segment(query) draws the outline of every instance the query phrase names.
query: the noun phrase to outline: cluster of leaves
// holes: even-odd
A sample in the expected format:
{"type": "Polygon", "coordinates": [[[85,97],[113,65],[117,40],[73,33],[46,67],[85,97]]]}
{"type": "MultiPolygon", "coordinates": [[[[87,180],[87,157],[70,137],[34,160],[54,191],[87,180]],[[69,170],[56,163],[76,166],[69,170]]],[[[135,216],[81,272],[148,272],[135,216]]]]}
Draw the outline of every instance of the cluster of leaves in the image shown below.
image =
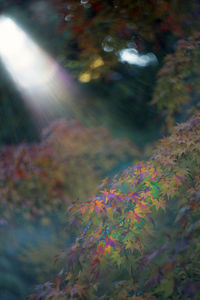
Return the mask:
{"type": "Polygon", "coordinates": [[[1,197],[0,206],[0,249],[1,255],[0,266],[1,290],[21,299],[30,292],[27,288],[34,284],[48,279],[49,274],[53,274],[59,270],[59,265],[54,264],[53,258],[59,250],[71,244],[74,230],[63,229],[65,225],[67,208],[71,202],[79,197],[79,201],[83,201],[96,187],[101,179],[127,160],[132,161],[138,153],[137,147],[127,140],[114,139],[107,130],[99,127],[85,127],[73,120],[57,120],[43,130],[40,142],[0,147],[0,193],[1,197]],[[8,256],[13,262],[13,266],[17,265],[14,270],[6,263],[8,256]],[[16,288],[15,280],[19,283],[16,288]],[[26,282],[25,286],[19,282],[26,282]]]}
{"type": "Polygon", "coordinates": [[[159,168],[161,166],[169,174],[170,180],[163,185],[164,191],[170,200],[169,205],[169,213],[174,216],[170,219],[169,228],[167,229],[168,239],[160,249],[156,249],[151,254],[155,259],[152,263],[158,262],[158,265],[153,269],[153,275],[148,283],[150,288],[155,287],[155,293],[162,294],[166,298],[170,298],[173,294],[175,299],[197,299],[200,297],[199,290],[200,273],[199,272],[199,244],[200,222],[199,224],[200,202],[200,161],[199,157],[200,147],[200,114],[198,113],[187,122],[183,123],[176,127],[176,131],[168,138],[163,139],[153,157],[154,164],[159,168]],[[173,186],[170,181],[174,181],[174,189],[173,186]],[[177,187],[180,182],[182,182],[181,186],[177,187]],[[165,251],[159,254],[160,250],[165,251]]]}
{"type": "Polygon", "coordinates": [[[175,114],[179,113],[185,116],[188,114],[190,115],[194,113],[198,106],[200,90],[199,88],[200,78],[199,63],[200,65],[200,34],[196,33],[187,39],[183,39],[179,40],[175,53],[169,54],[165,57],[165,61],[164,65],[161,69],[158,74],[158,78],[156,87],[154,93],[153,103],[157,103],[160,110],[165,113],[166,117],[166,121],[168,129],[172,130],[174,125],[175,114]]]}
{"type": "Polygon", "coordinates": [[[100,179],[107,174],[114,168],[127,159],[133,159],[133,156],[138,154],[137,148],[127,140],[121,141],[122,140],[112,138],[106,129],[95,127],[86,128],[74,120],[68,121],[63,120],[59,121],[55,121],[43,131],[41,142],[30,144],[22,144],[15,146],[5,146],[1,148],[0,172],[1,184],[0,188],[1,196],[1,217],[11,221],[13,214],[23,214],[25,218],[33,220],[42,217],[46,218],[48,214],[54,213],[64,207],[71,203],[71,199],[79,197],[84,198],[95,189],[100,179]]]}
{"type": "Polygon", "coordinates": [[[50,126],[43,134],[47,136],[46,141],[51,148],[53,147],[63,163],[65,163],[68,170],[68,182],[66,182],[66,187],[73,197],[83,199],[89,195],[95,190],[99,183],[99,178],[103,178],[116,168],[118,168],[122,163],[126,163],[135,159],[139,156],[138,148],[129,139],[120,139],[111,137],[111,136],[107,129],[100,127],[86,127],[74,120],[69,121],[62,121],[53,123],[51,128],[50,126]],[[75,192],[74,186],[76,186],[76,190],[75,192]]]}
{"type": "Polygon", "coordinates": [[[149,163],[140,163],[126,170],[120,175],[114,177],[112,181],[102,183],[96,196],[92,196],[89,200],[81,204],[74,203],[70,206],[71,216],[70,222],[77,225],[81,232],[70,249],[67,253],[67,267],[64,267],[54,280],[38,287],[37,292],[29,299],[119,299],[173,299],[199,299],[199,288],[200,275],[199,270],[199,212],[200,188],[199,183],[200,155],[200,114],[197,114],[187,122],[176,127],[172,135],[161,140],[149,163]]]}
{"type": "Polygon", "coordinates": [[[32,221],[38,217],[43,217],[48,211],[52,212],[52,205],[54,205],[54,211],[56,207],[60,207],[67,203],[63,197],[63,189],[65,182],[65,178],[63,175],[63,167],[58,162],[53,151],[43,143],[40,144],[22,144],[18,146],[6,146],[1,148],[1,217],[7,220],[12,220],[13,215],[22,214],[25,219],[31,219],[32,221]]]}
{"type": "MultiPolygon", "coordinates": [[[[116,0],[104,2],[97,0],[90,0],[80,1],[72,0],[68,1],[58,0],[52,0],[52,4],[56,11],[60,17],[60,32],[70,33],[67,39],[66,46],[59,54],[59,58],[63,65],[75,75],[82,82],[88,82],[101,77],[109,81],[117,81],[124,76],[121,65],[119,68],[120,54],[121,49],[136,49],[141,53],[152,51],[156,54],[160,63],[167,53],[164,66],[160,71],[158,75],[158,80],[154,95],[153,103],[157,103],[159,109],[166,116],[167,129],[172,130],[175,118],[179,117],[178,121],[186,121],[182,117],[189,113],[189,117],[194,112],[193,109],[199,98],[198,86],[199,80],[199,34],[197,34],[199,26],[199,14],[200,6],[197,0],[186,2],[174,0],[166,1],[165,0],[159,1],[150,0],[146,1],[120,1],[116,0]],[[172,54],[175,48],[175,42],[180,39],[176,52],[172,54]]],[[[94,80],[92,84],[97,84],[94,80]]]]}
{"type": "Polygon", "coordinates": [[[68,52],[68,57],[65,51],[65,61],[69,67],[74,65],[74,71],[80,71],[80,64],[82,67],[82,75],[89,76],[93,79],[98,78],[99,74],[107,76],[109,72],[112,72],[112,67],[117,64],[118,58],[117,53],[124,48],[137,48],[144,51],[144,41],[149,41],[154,43],[155,48],[159,52],[162,50],[164,42],[162,36],[169,33],[178,37],[187,35],[188,36],[194,28],[198,28],[199,22],[198,14],[199,6],[198,1],[194,0],[186,3],[185,2],[172,0],[168,1],[164,0],[160,1],[151,0],[145,1],[123,1],[115,0],[103,2],[98,0],[86,0],[82,1],[72,0],[68,1],[58,0],[52,0],[52,4],[60,15],[60,21],[59,32],[71,31],[71,35],[67,46],[68,52]],[[186,21],[189,25],[186,30],[184,25],[186,21]],[[70,51],[70,45],[72,46],[73,52],[70,51]]]}
{"type": "Polygon", "coordinates": [[[131,168],[127,169],[121,176],[114,178],[112,182],[109,183],[105,190],[100,191],[97,196],[91,197],[89,201],[85,201],[78,209],[81,213],[81,221],[85,227],[83,233],[85,235],[83,248],[88,247],[95,250],[90,257],[91,263],[93,267],[100,262],[104,255],[108,254],[111,261],[119,266],[124,263],[123,258],[127,253],[127,249],[131,249],[131,253],[135,249],[139,250],[144,247],[137,237],[145,227],[149,212],[154,208],[164,207],[163,199],[159,198],[160,191],[159,187],[160,175],[149,165],[139,164],[131,168]],[[135,235],[135,239],[131,238],[135,235]]]}

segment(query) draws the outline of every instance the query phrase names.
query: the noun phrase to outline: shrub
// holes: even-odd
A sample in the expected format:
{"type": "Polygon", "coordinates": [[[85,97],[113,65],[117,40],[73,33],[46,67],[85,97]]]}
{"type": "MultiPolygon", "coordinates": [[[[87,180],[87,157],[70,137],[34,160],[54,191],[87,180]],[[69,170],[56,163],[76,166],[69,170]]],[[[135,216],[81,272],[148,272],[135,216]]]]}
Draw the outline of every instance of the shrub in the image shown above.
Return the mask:
{"type": "MultiPolygon", "coordinates": [[[[23,283],[24,277],[29,281],[26,287],[38,282],[47,280],[48,276],[59,270],[58,266],[54,264],[53,258],[59,250],[71,244],[75,230],[63,229],[65,225],[67,208],[73,201],[83,201],[95,188],[100,179],[107,175],[122,162],[134,159],[138,152],[135,146],[126,140],[122,141],[111,137],[108,131],[102,128],[94,127],[87,128],[73,120],[62,120],[54,122],[44,129],[40,142],[31,144],[25,143],[15,146],[5,146],[0,149],[0,192],[1,196],[0,207],[1,253],[2,259],[0,263],[4,274],[10,273],[10,267],[4,269],[3,265],[8,256],[18,267],[13,270],[13,276],[20,278],[23,283]]],[[[13,291],[12,284],[6,276],[6,281],[3,285],[6,291],[13,291]]],[[[24,292],[16,297],[24,298],[28,292],[24,286],[19,290],[24,292]]]]}
{"type": "Polygon", "coordinates": [[[199,244],[198,240],[199,232],[199,206],[200,186],[199,173],[200,161],[199,157],[200,145],[200,114],[197,114],[188,121],[176,127],[172,135],[161,140],[149,163],[137,164],[115,177],[109,182],[105,182],[101,185],[97,194],[81,204],[74,203],[69,209],[72,213],[71,222],[79,227],[80,233],[72,246],[67,252],[67,260],[61,272],[50,282],[38,287],[36,292],[29,299],[119,299],[199,299],[199,244]]]}

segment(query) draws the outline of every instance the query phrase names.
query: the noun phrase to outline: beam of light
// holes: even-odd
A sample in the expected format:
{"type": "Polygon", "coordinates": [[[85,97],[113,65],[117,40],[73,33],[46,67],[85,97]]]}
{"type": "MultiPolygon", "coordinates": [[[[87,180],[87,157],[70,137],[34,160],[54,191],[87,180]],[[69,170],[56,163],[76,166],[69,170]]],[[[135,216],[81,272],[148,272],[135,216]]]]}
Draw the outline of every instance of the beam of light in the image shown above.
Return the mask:
{"type": "Polygon", "coordinates": [[[30,101],[26,101],[31,108],[35,106],[36,110],[41,108],[46,109],[51,106],[54,108],[60,105],[62,101],[72,97],[73,92],[76,90],[73,82],[69,75],[59,66],[57,62],[36,44],[12,19],[6,16],[0,16],[0,56],[2,61],[13,80],[25,99],[30,101]]]}
{"type": "Polygon", "coordinates": [[[152,53],[148,53],[144,55],[140,55],[136,49],[134,48],[126,48],[128,49],[124,49],[119,52],[119,58],[121,62],[127,62],[127,63],[136,65],[141,67],[145,67],[150,64],[155,64],[157,63],[157,59],[155,55],[152,53]]]}

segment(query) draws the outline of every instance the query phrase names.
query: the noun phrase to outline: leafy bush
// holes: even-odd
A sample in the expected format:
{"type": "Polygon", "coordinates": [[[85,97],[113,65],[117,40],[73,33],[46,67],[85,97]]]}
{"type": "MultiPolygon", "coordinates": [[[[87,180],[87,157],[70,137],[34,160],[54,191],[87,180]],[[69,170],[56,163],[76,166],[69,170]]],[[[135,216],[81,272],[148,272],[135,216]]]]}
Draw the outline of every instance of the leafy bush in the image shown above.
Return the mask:
{"type": "Polygon", "coordinates": [[[53,258],[59,250],[70,245],[75,230],[63,229],[67,218],[66,213],[68,206],[75,200],[83,201],[96,187],[100,179],[107,175],[122,162],[132,160],[138,153],[136,147],[127,140],[122,141],[111,137],[106,129],[95,127],[86,128],[74,120],[65,121],[61,120],[54,122],[43,131],[40,142],[31,144],[24,143],[17,146],[5,146],[0,149],[0,189],[1,199],[0,203],[1,255],[0,265],[3,271],[2,276],[10,272],[10,266],[2,267],[8,256],[17,266],[13,272],[13,278],[18,278],[22,283],[25,276],[28,282],[25,286],[19,285],[19,292],[13,287],[8,275],[2,282],[1,291],[12,291],[15,297],[23,298],[28,292],[26,288],[39,281],[46,281],[49,275],[58,271],[59,267],[54,264],[53,258]]]}
{"type": "Polygon", "coordinates": [[[166,123],[169,130],[173,131],[174,122],[179,114],[180,117],[190,116],[195,113],[198,107],[200,91],[199,89],[200,77],[199,65],[200,61],[200,34],[196,33],[188,38],[179,40],[176,49],[175,53],[166,55],[164,65],[159,71],[158,76],[157,85],[154,92],[153,103],[157,104],[160,111],[164,112],[166,119],[166,123]]]}
{"type": "Polygon", "coordinates": [[[200,183],[199,176],[200,158],[200,114],[197,114],[187,122],[176,127],[172,135],[161,140],[151,160],[147,163],[138,164],[126,170],[122,174],[115,177],[109,182],[104,182],[99,188],[98,194],[81,204],[74,203],[69,209],[71,213],[71,223],[77,225],[81,233],[67,252],[67,260],[59,274],[50,282],[38,287],[37,292],[29,298],[33,300],[44,299],[131,299],[196,299],[200,298],[199,289],[199,244],[198,240],[199,232],[199,217],[200,183]]]}
{"type": "Polygon", "coordinates": [[[14,215],[23,214],[23,218],[33,221],[39,218],[42,223],[48,222],[45,218],[50,214],[60,211],[62,207],[67,207],[72,200],[79,197],[82,199],[87,196],[95,189],[101,177],[102,178],[115,168],[119,166],[121,162],[133,160],[138,154],[137,148],[127,140],[121,141],[122,140],[112,138],[106,129],[95,127],[86,128],[74,120],[68,121],[60,120],[62,121],[55,121],[43,131],[41,142],[32,144],[21,144],[18,146],[5,146],[1,148],[0,172],[1,184],[0,188],[1,196],[1,216],[8,221],[12,220],[14,215]]]}

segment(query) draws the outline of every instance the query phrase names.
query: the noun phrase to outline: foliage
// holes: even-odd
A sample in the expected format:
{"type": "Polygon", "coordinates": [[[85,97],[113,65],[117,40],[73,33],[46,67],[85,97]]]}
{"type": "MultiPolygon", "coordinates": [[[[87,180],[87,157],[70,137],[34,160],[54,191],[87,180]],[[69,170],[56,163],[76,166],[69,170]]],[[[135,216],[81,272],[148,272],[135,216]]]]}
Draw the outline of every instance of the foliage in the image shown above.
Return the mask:
{"type": "Polygon", "coordinates": [[[86,128],[74,120],[68,121],[60,120],[62,121],[56,121],[44,130],[40,143],[26,144],[25,143],[18,146],[5,146],[1,148],[0,174],[1,178],[1,207],[2,217],[9,220],[13,217],[13,214],[23,213],[25,218],[33,220],[39,218],[42,222],[46,221],[42,217],[60,210],[61,207],[67,207],[71,200],[80,197],[82,199],[95,188],[100,178],[119,165],[122,160],[124,161],[133,159],[133,155],[138,155],[137,149],[127,140],[122,141],[117,139],[113,139],[105,129],[96,127],[86,128]]]}
{"type": "Polygon", "coordinates": [[[98,194],[82,204],[73,204],[69,209],[72,213],[71,222],[79,227],[81,232],[70,249],[67,253],[67,264],[52,282],[48,282],[39,287],[37,291],[30,299],[147,299],[199,299],[199,244],[198,240],[199,232],[199,172],[200,162],[199,157],[200,142],[199,138],[200,130],[200,114],[197,114],[187,122],[176,127],[172,135],[161,140],[149,163],[140,163],[126,170],[109,182],[104,182],[99,188],[98,194]]]}
{"type": "Polygon", "coordinates": [[[163,139],[162,143],[155,153],[153,159],[157,166],[163,166],[166,171],[175,183],[175,187],[180,180],[182,184],[180,188],[173,188],[169,181],[164,187],[164,191],[171,199],[169,205],[173,207],[173,203],[177,205],[177,209],[173,212],[174,216],[172,224],[167,232],[169,237],[168,244],[164,253],[165,259],[161,260],[158,251],[155,256],[161,264],[157,267],[151,282],[149,282],[150,286],[154,286],[155,290],[154,293],[160,295],[164,294],[166,298],[175,294],[175,299],[183,298],[184,299],[198,299],[199,297],[199,252],[199,218],[200,182],[199,178],[200,162],[199,157],[200,141],[199,137],[200,129],[200,115],[199,113],[187,122],[177,126],[175,131],[170,138],[163,139]],[[156,280],[160,281],[160,285],[155,289],[156,280]],[[170,284],[171,288],[170,293],[168,290],[170,284]]]}
{"type": "MultiPolygon", "coordinates": [[[[43,282],[60,268],[61,270],[53,280],[40,286],[31,299],[163,299],[198,299],[200,286],[199,261],[199,147],[199,123],[200,118],[199,114],[187,122],[178,126],[169,137],[161,140],[151,160],[146,163],[142,162],[126,170],[111,180],[106,179],[98,189],[97,194],[88,199],[88,194],[93,194],[99,180],[110,173],[115,172],[127,156],[127,161],[137,154],[137,150],[126,141],[122,142],[111,138],[104,129],[83,127],[75,121],[58,121],[44,131],[40,143],[24,143],[18,146],[5,146],[0,152],[0,187],[1,199],[0,208],[1,252],[1,284],[8,292],[7,281],[6,270],[12,273],[9,261],[16,253],[17,262],[13,267],[25,275],[27,269],[32,270],[29,280],[35,281],[35,275],[43,282]],[[57,267],[48,262],[55,252],[63,248],[57,267]],[[71,203],[69,225],[63,230],[67,208],[71,203]],[[73,233],[80,232],[71,248],[66,250],[66,246],[72,243],[73,233]],[[20,230],[25,225],[25,231],[20,230]]],[[[131,120],[139,119],[141,127],[149,114],[150,109],[143,108],[151,97],[155,72],[159,66],[154,69],[145,69],[120,63],[120,50],[125,49],[137,49],[140,54],[153,51],[161,64],[164,55],[168,54],[163,67],[158,75],[158,81],[153,102],[166,114],[167,124],[172,129],[173,118],[179,113],[181,119],[194,112],[194,108],[199,98],[199,33],[199,1],[184,2],[179,0],[161,1],[121,1],[115,0],[103,2],[98,0],[78,1],[52,0],[51,2],[56,11],[55,16],[51,7],[41,2],[16,0],[16,5],[26,8],[18,14],[18,19],[26,13],[21,25],[26,24],[34,34],[42,28],[46,38],[41,38],[41,44],[45,49],[52,37],[51,29],[56,22],[57,14],[60,14],[61,43],[55,43],[51,49],[57,59],[83,83],[92,81],[94,91],[96,87],[103,92],[98,95],[110,104],[103,109],[115,113],[125,110],[125,118],[131,120]],[[34,11],[41,23],[47,22],[46,26],[32,26],[28,21],[34,11]],[[174,42],[181,37],[174,54],[174,42]],[[106,83],[110,83],[106,92],[106,83]],[[133,107],[134,113],[128,108],[133,107]]],[[[81,95],[79,109],[76,101],[76,110],[80,110],[87,121],[93,107],[98,111],[93,117],[98,116],[100,100],[89,99],[90,109],[85,105],[81,95]]],[[[6,84],[1,90],[2,104],[11,116],[16,114],[7,110],[7,99],[12,100],[14,94],[4,93],[10,86],[6,84]]],[[[10,275],[11,290],[18,286],[17,296],[22,297],[19,280],[10,275]]],[[[9,131],[2,125],[1,138],[3,142],[10,142],[9,131]]],[[[13,1],[0,1],[4,7],[11,7],[13,1]]],[[[23,128],[23,123],[19,117],[19,128],[23,128]]],[[[13,111],[20,112],[17,103],[13,111]]],[[[12,118],[3,117],[8,123],[12,118]]],[[[27,126],[26,137],[30,134],[27,126]]],[[[17,142],[23,138],[14,138],[17,142]]]]}
{"type": "Polygon", "coordinates": [[[71,194],[75,197],[79,197],[82,199],[90,194],[98,184],[100,178],[102,178],[114,169],[119,167],[123,161],[123,163],[136,159],[139,155],[139,151],[135,145],[127,139],[123,139],[113,138],[105,128],[99,127],[84,127],[74,120],[67,122],[62,121],[53,124],[51,128],[49,127],[45,133],[48,135],[46,139],[49,146],[54,148],[56,152],[59,156],[68,166],[69,171],[67,187],[68,192],[74,190],[70,186],[76,186],[77,190],[75,194],[71,194]],[[59,137],[57,136],[57,132],[59,133],[59,137]]]}
{"type": "Polygon", "coordinates": [[[80,65],[83,71],[80,75],[80,79],[84,76],[83,80],[88,81],[86,77],[90,76],[93,79],[98,78],[99,74],[107,76],[112,71],[112,67],[118,62],[118,52],[124,48],[136,48],[144,52],[145,40],[154,44],[155,50],[158,54],[166,47],[165,42],[171,34],[180,37],[185,35],[189,36],[194,28],[198,28],[199,24],[198,12],[199,8],[199,3],[195,0],[189,2],[177,1],[173,0],[167,1],[156,1],[152,0],[148,1],[120,1],[116,0],[103,2],[98,0],[90,0],[82,1],[72,0],[68,1],[58,0],[52,0],[52,3],[60,15],[60,21],[59,32],[71,31],[71,35],[67,45],[68,55],[64,54],[64,60],[70,65],[74,65],[74,72],[80,72],[80,65]],[[185,27],[185,22],[191,26],[185,27]],[[72,46],[73,52],[69,51],[72,46]]]}
{"type": "Polygon", "coordinates": [[[164,65],[160,70],[158,74],[158,78],[156,86],[154,93],[153,103],[157,103],[160,110],[164,112],[168,129],[172,130],[174,124],[175,114],[180,113],[178,114],[185,117],[189,114],[190,115],[197,110],[197,106],[199,102],[199,90],[200,74],[199,70],[200,58],[200,34],[196,33],[187,39],[183,39],[179,40],[175,53],[169,54],[165,57],[165,61],[164,65]]]}
{"type": "Polygon", "coordinates": [[[0,149],[0,192],[1,196],[0,209],[0,226],[1,234],[0,238],[1,244],[0,248],[1,256],[0,264],[4,273],[10,270],[10,266],[4,268],[4,264],[9,256],[17,267],[13,272],[13,278],[6,275],[2,283],[1,291],[14,292],[16,297],[23,298],[28,293],[27,288],[36,283],[47,280],[48,276],[58,271],[59,267],[53,263],[53,258],[59,250],[70,245],[75,230],[63,229],[67,217],[66,212],[69,205],[74,200],[83,201],[95,188],[100,179],[111,172],[123,162],[132,161],[138,154],[137,147],[127,140],[123,141],[112,137],[107,130],[97,127],[85,127],[74,120],[57,120],[44,129],[40,141],[31,144],[25,143],[19,145],[5,146],[0,149]],[[19,281],[23,282],[23,275],[27,286],[19,285],[19,290],[11,286],[16,277],[16,270],[19,281]],[[25,275],[29,269],[33,270],[29,276],[25,275]]]}
{"type": "MultiPolygon", "coordinates": [[[[23,1],[9,1],[1,0],[1,12],[10,15],[36,39],[43,48],[54,55],[63,66],[78,79],[90,77],[92,82],[87,88],[96,92],[95,99],[91,101],[98,112],[94,118],[99,118],[99,107],[101,102],[101,120],[109,110],[108,118],[114,120],[117,114],[120,118],[120,123],[130,122],[127,127],[138,125],[142,127],[146,123],[148,128],[152,122],[152,118],[157,118],[156,113],[150,114],[155,108],[149,107],[148,103],[154,87],[154,76],[160,64],[153,70],[146,68],[141,72],[135,65],[129,66],[120,63],[119,51],[126,48],[135,48],[141,53],[155,52],[161,65],[164,56],[174,51],[175,43],[178,38],[187,38],[195,33],[199,27],[199,1],[195,0],[189,1],[171,0],[156,1],[152,0],[144,1],[123,1],[113,0],[102,3],[98,0],[81,1],[73,0],[68,1],[58,0],[52,0],[47,3],[39,0],[36,4],[34,0],[23,1]],[[58,21],[60,23],[57,33],[55,28],[58,21]],[[151,78],[145,78],[145,72],[149,74],[151,78]],[[107,82],[111,83],[106,91],[107,82]],[[101,98],[99,102],[97,98],[101,98]],[[110,102],[110,105],[105,102],[110,102]]],[[[7,143],[11,141],[10,135],[15,136],[16,142],[22,141],[23,137],[27,140],[36,138],[36,134],[32,131],[30,122],[23,117],[21,109],[22,105],[15,104],[14,97],[5,95],[3,93],[9,94],[10,86],[2,86],[2,96],[5,100],[1,102],[3,123],[9,126],[2,125],[0,139],[7,143]],[[9,118],[3,117],[8,114],[9,118]]],[[[183,97],[178,95],[176,100],[168,94],[171,87],[184,90],[191,89],[191,84],[183,87],[185,79],[178,83],[173,70],[166,78],[161,76],[158,89],[162,94],[166,90],[166,97],[159,97],[156,89],[155,103],[156,101],[161,110],[168,110],[170,116],[179,105],[175,106],[171,103],[185,103],[187,93],[180,92],[183,97]],[[170,86],[166,86],[169,78],[176,79],[170,86]],[[177,87],[173,86],[177,83],[177,87]]],[[[90,102],[80,95],[80,103],[84,101],[87,110],[90,102]]],[[[166,116],[169,126],[171,122],[170,117],[166,116]]],[[[193,102],[195,95],[190,95],[193,102]]],[[[3,72],[1,77],[6,77],[3,72]]],[[[191,69],[186,66],[185,70],[191,69]]],[[[115,122],[112,126],[117,127],[115,122]]],[[[199,73],[197,67],[195,72],[199,73]]]]}
{"type": "MultiPolygon", "coordinates": [[[[158,80],[154,95],[153,103],[157,104],[166,121],[168,130],[172,130],[175,121],[185,121],[187,113],[191,116],[194,111],[194,107],[198,102],[199,60],[198,47],[199,13],[200,7],[199,2],[195,0],[188,2],[174,0],[166,1],[122,1],[114,0],[103,3],[98,0],[75,1],[52,0],[52,4],[60,18],[60,26],[58,31],[62,34],[66,32],[70,33],[66,41],[66,46],[60,52],[59,58],[63,65],[75,75],[82,82],[94,81],[95,89],[100,77],[104,81],[115,82],[117,77],[124,78],[123,67],[120,63],[120,51],[124,49],[136,49],[141,53],[154,52],[158,58],[160,64],[153,70],[146,70],[150,73],[156,72],[162,64],[165,56],[165,62],[158,75],[158,80]],[[179,40],[177,50],[175,50],[177,40],[179,40]]],[[[121,86],[124,91],[117,102],[121,106],[120,99],[126,103],[125,95],[128,88],[128,77],[125,86],[121,80],[117,83],[116,92],[121,86]]],[[[128,99],[127,103],[138,102],[131,113],[135,120],[134,112],[139,108],[140,96],[136,97],[131,94],[128,99]]],[[[141,83],[135,85],[136,79],[131,83],[131,91],[137,93],[137,89],[140,85],[145,90],[141,83]]],[[[115,88],[106,100],[113,103],[115,88]]],[[[148,110],[148,95],[142,105],[147,105],[148,110]]],[[[137,66],[132,66],[137,75],[137,66]]],[[[139,80],[143,82],[144,73],[139,80]]],[[[149,79],[145,84],[149,85],[149,79]]],[[[102,83],[100,82],[100,94],[102,83]]],[[[154,88],[152,82],[150,88],[154,88]]],[[[44,12],[39,16],[42,18],[44,12]]],[[[150,97],[151,90],[148,90],[150,97]]],[[[133,74],[133,70],[129,71],[133,74]]]]}

